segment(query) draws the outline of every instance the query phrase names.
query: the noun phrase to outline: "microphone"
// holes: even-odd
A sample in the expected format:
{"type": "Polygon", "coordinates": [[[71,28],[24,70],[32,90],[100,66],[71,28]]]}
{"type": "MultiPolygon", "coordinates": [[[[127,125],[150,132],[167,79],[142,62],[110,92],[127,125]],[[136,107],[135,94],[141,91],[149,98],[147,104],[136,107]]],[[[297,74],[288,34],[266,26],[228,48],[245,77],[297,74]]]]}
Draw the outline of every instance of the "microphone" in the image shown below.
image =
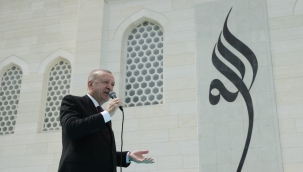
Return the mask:
{"type": "MultiPolygon", "coordinates": [[[[109,97],[113,99],[116,98],[117,98],[116,93],[114,92],[110,92],[109,95],[109,97]]],[[[123,113],[123,107],[121,106],[119,106],[119,108],[123,113]]]]}

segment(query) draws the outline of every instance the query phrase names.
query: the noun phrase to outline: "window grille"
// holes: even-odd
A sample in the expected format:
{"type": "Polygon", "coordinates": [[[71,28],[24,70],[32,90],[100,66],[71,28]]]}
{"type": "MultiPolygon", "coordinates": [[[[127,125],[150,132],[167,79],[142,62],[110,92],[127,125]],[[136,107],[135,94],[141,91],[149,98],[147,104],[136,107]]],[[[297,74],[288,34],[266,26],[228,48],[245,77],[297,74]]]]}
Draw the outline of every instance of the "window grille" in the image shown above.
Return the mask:
{"type": "Polygon", "coordinates": [[[132,30],[127,38],[126,57],[126,63],[125,98],[125,107],[161,104],[163,103],[163,32],[161,28],[157,25],[150,22],[145,21],[132,30]]]}
{"type": "Polygon", "coordinates": [[[1,82],[0,93],[0,135],[13,134],[16,121],[19,98],[20,91],[22,79],[22,70],[15,66],[13,66],[10,68],[3,74],[1,82]]]}
{"type": "Polygon", "coordinates": [[[69,94],[70,87],[71,71],[71,65],[67,62],[64,61],[60,61],[52,67],[49,73],[46,101],[45,112],[43,128],[43,131],[45,131],[60,130],[61,126],[60,125],[60,121],[59,117],[61,101],[64,96],[68,94],[69,94]]]}

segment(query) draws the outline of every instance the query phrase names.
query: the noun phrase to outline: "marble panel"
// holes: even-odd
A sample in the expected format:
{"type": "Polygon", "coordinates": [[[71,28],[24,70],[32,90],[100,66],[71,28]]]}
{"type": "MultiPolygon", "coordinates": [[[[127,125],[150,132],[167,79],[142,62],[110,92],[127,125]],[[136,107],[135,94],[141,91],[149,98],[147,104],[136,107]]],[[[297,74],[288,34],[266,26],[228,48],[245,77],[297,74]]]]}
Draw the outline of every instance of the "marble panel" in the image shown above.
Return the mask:
{"type": "Polygon", "coordinates": [[[188,169],[197,168],[199,166],[198,161],[198,154],[193,154],[195,155],[187,155],[183,156],[183,163],[184,165],[182,166],[186,169],[188,169]]]}
{"type": "Polygon", "coordinates": [[[94,30],[101,29],[102,27],[102,23],[103,19],[101,17],[100,19],[88,20],[79,22],[78,24],[77,22],[78,26],[77,30],[80,31],[94,30]]]}
{"type": "Polygon", "coordinates": [[[170,78],[166,79],[164,90],[170,90],[187,89],[194,88],[196,84],[196,78],[193,76],[184,76],[186,77],[170,78]],[[185,82],[179,82],[181,81],[187,81],[185,82]]]}
{"type": "Polygon", "coordinates": [[[283,53],[273,54],[273,66],[282,66],[287,65],[302,64],[303,62],[303,57],[302,59],[303,53],[302,51],[295,51],[293,52],[289,52],[283,53]]]}
{"type": "Polygon", "coordinates": [[[196,89],[184,89],[180,90],[172,90],[168,91],[168,90],[166,91],[164,101],[167,103],[175,102],[186,101],[195,101],[196,99],[196,89]]]}
{"type": "Polygon", "coordinates": [[[185,65],[194,64],[195,62],[195,53],[184,53],[182,54],[166,55],[164,60],[164,64],[162,64],[166,67],[173,66],[185,65]]]}
{"type": "Polygon", "coordinates": [[[303,155],[302,148],[285,148],[287,149],[282,149],[282,155],[284,164],[285,163],[295,163],[302,162],[303,160],[303,155]]]}
{"type": "Polygon", "coordinates": [[[62,142],[49,142],[47,148],[47,154],[57,153],[61,153],[62,151],[62,142]]]}
{"type": "MultiPolygon", "coordinates": [[[[197,47],[204,47],[209,51],[197,51],[196,55],[197,61],[197,74],[199,79],[197,83],[198,100],[198,134],[203,138],[199,138],[200,158],[200,165],[201,169],[210,167],[204,165],[215,164],[216,168],[212,167],[212,170],[223,171],[236,171],[239,165],[243,171],[251,172],[268,170],[271,171],[283,171],[282,163],[275,167],[270,164],[274,161],[282,162],[281,154],[273,151],[280,151],[280,139],[277,133],[278,129],[275,94],[272,86],[273,80],[268,24],[266,19],[267,15],[266,0],[230,0],[228,1],[207,2],[196,5],[196,33],[197,47]],[[205,163],[204,154],[208,154],[216,152],[216,160],[205,163]],[[249,50],[239,49],[241,43],[249,48],[254,55],[249,55],[249,50]],[[264,155],[268,147],[273,148],[267,151],[275,158],[264,155]],[[243,154],[245,143],[248,148],[247,154],[243,154]],[[222,30],[224,32],[220,37],[222,44],[217,40],[222,30]],[[243,68],[237,65],[243,62],[243,68]],[[236,39],[231,41],[232,38],[231,33],[236,39]],[[255,62],[252,62],[253,56],[255,55],[255,62]],[[223,26],[226,20],[227,27],[223,26]],[[228,20],[226,19],[228,14],[230,14],[228,20]],[[239,163],[242,158],[243,164],[239,163]],[[258,67],[254,66],[258,62],[258,67]],[[244,92],[243,87],[247,88],[244,92]],[[233,55],[227,53],[230,51],[233,55]],[[231,94],[236,94],[235,97],[231,94]],[[209,144],[215,142],[213,145],[209,144]]],[[[282,48],[282,43],[272,51],[283,52],[287,47],[282,48]]]]}
{"type": "Polygon", "coordinates": [[[183,167],[183,157],[179,155],[175,155],[177,156],[162,156],[158,158],[158,168],[159,170],[174,169],[179,169],[183,167]]]}
{"type": "Polygon", "coordinates": [[[197,140],[197,127],[190,127],[188,128],[177,128],[169,129],[169,140],[172,141],[182,141],[193,140],[197,140]]]}
{"type": "Polygon", "coordinates": [[[36,10],[45,8],[44,7],[44,1],[34,1],[36,2],[32,2],[31,5],[31,10],[36,10]]]}
{"type": "Polygon", "coordinates": [[[301,118],[297,119],[296,120],[296,131],[302,133],[303,131],[303,119],[301,118]]]}
{"type": "Polygon", "coordinates": [[[196,154],[198,149],[198,141],[196,140],[192,140],[194,141],[183,141],[179,142],[179,146],[180,154],[196,154]]]}
{"type": "Polygon", "coordinates": [[[147,10],[148,9],[159,12],[165,12],[172,11],[173,7],[172,2],[171,0],[162,0],[160,1],[159,1],[156,3],[145,4],[144,6],[147,10]]]}
{"type": "Polygon", "coordinates": [[[162,117],[145,118],[141,118],[139,122],[139,130],[149,130],[160,129],[173,128],[177,128],[178,124],[178,116],[163,116],[165,117],[160,116],[162,117]]]}
{"type": "Polygon", "coordinates": [[[76,52],[80,52],[95,51],[99,50],[100,52],[101,48],[101,40],[99,39],[100,40],[95,40],[83,42],[77,42],[76,48],[77,46],[76,52]]]}
{"type": "Polygon", "coordinates": [[[284,166],[284,172],[299,172],[301,171],[303,167],[303,163],[299,162],[301,163],[285,163],[284,166]]]}
{"type": "Polygon", "coordinates": [[[30,160],[30,158],[29,160],[30,156],[15,156],[10,158],[9,166],[10,168],[15,167],[23,167],[28,165],[30,160]]]}
{"type": "MultiPolygon", "coordinates": [[[[169,140],[169,130],[167,129],[160,129],[158,130],[139,131],[127,132],[125,132],[124,135],[124,140],[130,144],[147,143],[151,143],[168,142],[169,140]]],[[[117,145],[120,144],[120,139],[119,139],[117,140],[116,141],[117,145]]],[[[116,135],[120,135],[119,131],[114,134],[116,135]]]]}
{"type": "Polygon", "coordinates": [[[182,102],[170,103],[170,108],[169,106],[170,113],[171,115],[182,114],[191,114],[196,112],[196,107],[197,109],[196,102],[194,101],[190,101],[186,102],[182,102]],[[187,108],[187,111],[184,111],[184,108],[187,108]]]}
{"type": "Polygon", "coordinates": [[[189,76],[187,77],[195,75],[195,71],[196,71],[195,65],[179,65],[181,66],[166,67],[166,72],[164,76],[165,80],[167,78],[173,78],[182,77],[189,76]]]}
{"type": "Polygon", "coordinates": [[[4,172],[16,172],[20,171],[25,172],[48,172],[48,166],[46,165],[41,165],[39,166],[29,166],[23,167],[25,166],[21,167],[13,167],[5,169],[4,168],[4,172]]]}
{"type": "Polygon", "coordinates": [[[296,133],[297,130],[296,125],[296,120],[294,119],[280,119],[279,121],[279,125],[280,133],[283,134],[292,133],[296,133]]]}
{"type": "Polygon", "coordinates": [[[268,17],[271,18],[275,18],[280,17],[289,16],[293,15],[294,7],[294,3],[288,3],[290,4],[286,4],[275,6],[269,6],[268,9],[268,17]]]}
{"type": "Polygon", "coordinates": [[[96,29],[98,30],[93,30],[78,32],[77,35],[77,42],[82,42],[96,40],[100,40],[102,36],[102,32],[101,29],[96,29]]]}
{"type": "Polygon", "coordinates": [[[162,13],[167,17],[168,17],[170,21],[174,21],[181,20],[190,19],[194,18],[194,10],[191,8],[188,9],[176,10],[162,13]]]}
{"type": "Polygon", "coordinates": [[[39,154],[37,155],[31,155],[30,158],[30,165],[33,166],[48,165],[53,164],[53,160],[54,154],[39,154]]]}
{"type": "Polygon", "coordinates": [[[179,118],[178,123],[180,124],[177,126],[181,128],[186,127],[190,127],[197,126],[197,115],[195,114],[187,114],[183,115],[179,115],[179,118]]]}
{"type": "MultiPolygon", "coordinates": [[[[139,124],[139,119],[125,119],[124,122],[124,131],[138,131],[140,123],[139,124]]],[[[113,123],[112,127],[115,132],[120,132],[121,130],[121,126],[120,124],[122,123],[122,119],[117,119],[116,117],[121,115],[119,114],[115,114],[117,115],[114,115],[112,119],[113,123]]],[[[124,108],[124,111],[127,109],[129,108],[124,108]]],[[[125,113],[130,114],[126,112],[125,112],[125,113]]]]}
{"type": "Polygon", "coordinates": [[[165,142],[163,143],[156,143],[142,144],[141,147],[145,149],[149,150],[149,156],[165,156],[178,155],[180,154],[180,150],[181,148],[178,142],[165,142]]]}
{"type": "Polygon", "coordinates": [[[48,143],[35,143],[33,144],[28,144],[26,147],[26,153],[25,153],[26,155],[41,154],[45,154],[47,153],[47,149],[48,143]]]}
{"type": "Polygon", "coordinates": [[[4,147],[3,152],[3,157],[16,156],[18,156],[25,155],[26,149],[26,145],[16,145],[12,146],[8,146],[4,147]]]}

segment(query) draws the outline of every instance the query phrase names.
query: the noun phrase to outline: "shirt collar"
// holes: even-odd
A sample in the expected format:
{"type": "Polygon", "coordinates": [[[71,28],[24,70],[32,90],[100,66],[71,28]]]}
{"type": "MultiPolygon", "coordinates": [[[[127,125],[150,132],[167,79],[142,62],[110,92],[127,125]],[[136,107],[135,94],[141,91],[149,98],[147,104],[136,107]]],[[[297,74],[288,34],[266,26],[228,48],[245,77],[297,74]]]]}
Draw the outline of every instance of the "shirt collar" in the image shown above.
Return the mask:
{"type": "Polygon", "coordinates": [[[98,102],[89,94],[86,95],[91,99],[95,106],[95,107],[100,106],[98,102]]]}

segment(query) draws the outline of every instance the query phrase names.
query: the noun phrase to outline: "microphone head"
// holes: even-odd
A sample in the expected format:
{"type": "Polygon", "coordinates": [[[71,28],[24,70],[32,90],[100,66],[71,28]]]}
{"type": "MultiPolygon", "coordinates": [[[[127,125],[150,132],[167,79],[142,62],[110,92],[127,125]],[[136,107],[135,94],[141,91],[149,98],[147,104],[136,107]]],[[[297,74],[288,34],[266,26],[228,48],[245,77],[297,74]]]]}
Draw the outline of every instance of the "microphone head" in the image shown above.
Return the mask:
{"type": "Polygon", "coordinates": [[[115,92],[110,92],[109,95],[109,97],[113,99],[116,98],[117,98],[117,97],[115,92]]]}

